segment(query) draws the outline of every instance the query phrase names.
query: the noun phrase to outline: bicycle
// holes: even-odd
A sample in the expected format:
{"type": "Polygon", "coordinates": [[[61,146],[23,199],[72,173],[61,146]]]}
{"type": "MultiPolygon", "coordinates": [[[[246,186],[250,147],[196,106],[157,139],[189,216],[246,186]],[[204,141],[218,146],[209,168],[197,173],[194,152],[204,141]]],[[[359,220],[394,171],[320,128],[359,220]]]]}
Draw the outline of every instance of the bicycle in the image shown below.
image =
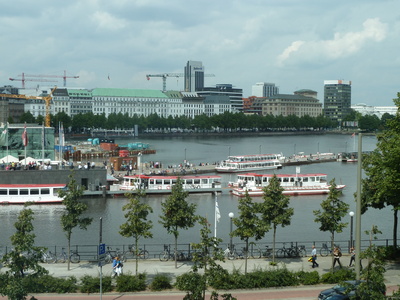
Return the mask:
{"type": "MultiPolygon", "coordinates": [[[[76,250],[71,250],[70,258],[70,262],[73,263],[79,263],[80,261],[80,256],[76,250]]],[[[64,249],[63,247],[61,252],[57,257],[56,262],[64,263],[66,262],[68,257],[65,251],[65,247],[64,249]]]]}
{"type": "Polygon", "coordinates": [[[239,258],[243,259],[246,256],[243,254],[247,252],[245,246],[242,250],[242,252],[237,252],[235,248],[235,245],[232,245],[232,249],[231,250],[229,244],[226,249],[224,251],[224,256],[231,260],[239,258]]]}
{"type": "Polygon", "coordinates": [[[128,250],[123,253],[122,258],[121,260],[125,262],[126,262],[128,258],[132,258],[133,259],[137,258],[144,259],[148,259],[149,257],[149,252],[140,248],[138,251],[134,245],[129,245],[128,248],[128,250]]]}
{"type": "Polygon", "coordinates": [[[170,252],[170,246],[166,245],[164,245],[164,251],[159,254],[159,257],[160,261],[167,261],[171,259],[172,260],[176,259],[174,258],[174,254],[170,252]]]}
{"type": "Polygon", "coordinates": [[[276,257],[279,258],[284,258],[288,257],[289,258],[294,256],[295,255],[295,251],[292,242],[292,246],[290,248],[286,248],[285,245],[287,243],[283,243],[283,247],[277,250],[276,253],[276,257]]]}
{"type": "Polygon", "coordinates": [[[273,249],[266,245],[264,250],[262,250],[259,246],[258,251],[255,252],[256,253],[258,254],[256,255],[255,256],[253,251],[251,254],[251,257],[254,258],[268,258],[272,257],[273,249]]]}
{"type": "Polygon", "coordinates": [[[46,252],[42,251],[42,255],[41,260],[43,263],[55,263],[57,258],[56,257],[51,251],[46,252]]]}
{"type": "MultiPolygon", "coordinates": [[[[325,257],[329,255],[330,254],[332,254],[332,249],[328,248],[327,243],[323,243],[321,248],[320,249],[320,255],[323,257],[325,257]]],[[[334,248],[336,247],[341,251],[340,245],[338,245],[334,244],[334,248]]]]}
{"type": "Polygon", "coordinates": [[[124,257],[123,253],[121,253],[119,248],[116,248],[116,249],[114,252],[111,247],[107,247],[106,255],[105,257],[105,261],[106,263],[110,263],[115,257],[119,257],[121,261],[122,261],[124,257]]]}

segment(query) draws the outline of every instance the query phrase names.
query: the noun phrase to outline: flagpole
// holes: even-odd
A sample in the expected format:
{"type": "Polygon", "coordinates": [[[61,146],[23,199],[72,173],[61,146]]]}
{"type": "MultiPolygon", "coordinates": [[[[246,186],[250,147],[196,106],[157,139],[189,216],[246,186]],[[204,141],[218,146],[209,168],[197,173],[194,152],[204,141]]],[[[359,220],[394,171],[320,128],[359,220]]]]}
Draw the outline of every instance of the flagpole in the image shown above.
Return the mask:
{"type": "Polygon", "coordinates": [[[219,210],[217,202],[217,194],[215,191],[215,213],[214,228],[214,236],[216,239],[217,235],[217,207],[219,210]]]}
{"type": "Polygon", "coordinates": [[[45,144],[45,136],[44,127],[44,123],[42,123],[42,168],[44,165],[44,160],[45,156],[44,152],[45,144]]]}
{"type": "Polygon", "coordinates": [[[9,158],[9,150],[8,135],[9,128],[9,124],[7,121],[7,128],[6,135],[6,139],[7,147],[6,145],[7,160],[7,164],[8,166],[9,158]]]}

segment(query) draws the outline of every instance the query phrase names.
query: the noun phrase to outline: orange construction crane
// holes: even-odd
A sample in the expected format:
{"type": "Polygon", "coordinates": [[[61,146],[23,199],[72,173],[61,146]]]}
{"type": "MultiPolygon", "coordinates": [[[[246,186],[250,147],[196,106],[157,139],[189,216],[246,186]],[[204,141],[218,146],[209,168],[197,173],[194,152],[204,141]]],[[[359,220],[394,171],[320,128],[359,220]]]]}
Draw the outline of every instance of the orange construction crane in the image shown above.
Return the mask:
{"type": "Polygon", "coordinates": [[[25,77],[44,78],[63,78],[63,86],[66,87],[66,79],[68,78],[72,78],[76,79],[80,77],[78,76],[68,76],[67,77],[66,72],[64,69],[64,75],[46,75],[40,74],[34,75],[22,73],[22,74],[17,76],[22,77],[22,79],[10,78],[8,79],[14,81],[16,80],[21,81],[22,81],[22,88],[25,88],[25,81],[53,82],[57,82],[56,80],[36,79],[30,79],[25,77]]]}
{"type": "Polygon", "coordinates": [[[12,94],[0,94],[0,99],[1,97],[8,98],[16,98],[29,100],[31,99],[35,99],[44,100],[45,102],[46,108],[45,125],[46,127],[50,127],[51,126],[50,109],[50,108],[52,97],[53,92],[57,89],[57,86],[56,86],[51,90],[50,94],[42,97],[40,96],[29,96],[18,94],[20,95],[12,94]]]}

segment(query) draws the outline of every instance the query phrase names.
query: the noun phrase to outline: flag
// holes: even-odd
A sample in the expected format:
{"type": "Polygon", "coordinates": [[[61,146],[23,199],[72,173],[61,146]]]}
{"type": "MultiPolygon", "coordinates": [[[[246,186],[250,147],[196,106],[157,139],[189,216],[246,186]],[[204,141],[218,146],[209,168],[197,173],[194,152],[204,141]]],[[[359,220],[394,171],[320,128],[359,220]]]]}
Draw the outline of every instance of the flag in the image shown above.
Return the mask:
{"type": "Polygon", "coordinates": [[[63,123],[60,123],[59,136],[59,143],[61,147],[64,147],[65,142],[64,131],[63,127],[63,123]]]}
{"type": "Polygon", "coordinates": [[[5,128],[1,129],[0,140],[0,146],[6,146],[7,144],[7,137],[8,127],[8,123],[5,123],[4,127],[5,128]]]}
{"type": "Polygon", "coordinates": [[[22,142],[25,148],[26,146],[27,148],[28,142],[28,137],[26,129],[26,124],[25,122],[24,129],[24,130],[22,134],[22,142]]]}
{"type": "Polygon", "coordinates": [[[351,136],[351,138],[355,137],[355,131],[351,136]]]}
{"type": "Polygon", "coordinates": [[[216,221],[219,222],[221,216],[220,213],[218,203],[216,199],[215,203],[215,207],[216,221]]]}

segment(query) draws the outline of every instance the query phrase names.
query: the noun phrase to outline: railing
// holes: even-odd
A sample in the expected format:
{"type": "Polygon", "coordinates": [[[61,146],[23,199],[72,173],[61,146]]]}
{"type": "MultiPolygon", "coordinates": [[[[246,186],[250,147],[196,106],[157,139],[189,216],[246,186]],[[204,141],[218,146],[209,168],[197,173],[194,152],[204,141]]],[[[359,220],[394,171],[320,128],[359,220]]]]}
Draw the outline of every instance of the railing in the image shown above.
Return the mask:
{"type": "MultiPolygon", "coordinates": [[[[71,245],[71,251],[76,251],[80,254],[81,261],[98,261],[98,245],[71,245]]],[[[289,244],[293,243],[293,246],[297,247],[304,244],[306,251],[306,255],[311,254],[312,245],[315,245],[318,251],[325,242],[330,249],[330,240],[329,239],[321,241],[317,240],[316,241],[286,242],[276,242],[275,247],[275,252],[279,249],[283,247],[284,243],[289,244]]],[[[159,255],[164,249],[164,244],[140,244],[138,248],[149,251],[149,259],[159,259],[159,255]]],[[[252,253],[258,251],[258,249],[265,249],[267,245],[272,250],[272,243],[265,243],[261,242],[255,243],[249,243],[249,248],[248,253],[252,253]]],[[[65,245],[41,245],[51,251],[53,254],[58,255],[62,250],[63,247],[66,252],[68,247],[65,245]]],[[[335,240],[335,244],[340,246],[344,254],[347,249],[350,249],[350,240],[335,240]]],[[[373,244],[377,246],[389,246],[393,244],[391,239],[379,239],[373,240],[373,244]]],[[[190,244],[186,243],[187,244],[178,244],[178,252],[184,252],[189,254],[194,252],[190,244]]],[[[129,244],[105,244],[113,249],[119,248],[120,252],[124,253],[124,252],[129,250],[129,244]]],[[[13,248],[10,246],[0,246],[0,257],[8,252],[13,248]]],[[[361,240],[361,250],[365,250],[370,244],[370,240],[361,240]]],[[[241,249],[245,247],[245,243],[235,243],[236,249],[241,249]]],[[[174,244],[168,244],[173,254],[174,244]]],[[[224,245],[223,242],[220,246],[223,251],[224,245]]],[[[398,244],[400,244],[400,240],[398,240],[398,244]]]]}

